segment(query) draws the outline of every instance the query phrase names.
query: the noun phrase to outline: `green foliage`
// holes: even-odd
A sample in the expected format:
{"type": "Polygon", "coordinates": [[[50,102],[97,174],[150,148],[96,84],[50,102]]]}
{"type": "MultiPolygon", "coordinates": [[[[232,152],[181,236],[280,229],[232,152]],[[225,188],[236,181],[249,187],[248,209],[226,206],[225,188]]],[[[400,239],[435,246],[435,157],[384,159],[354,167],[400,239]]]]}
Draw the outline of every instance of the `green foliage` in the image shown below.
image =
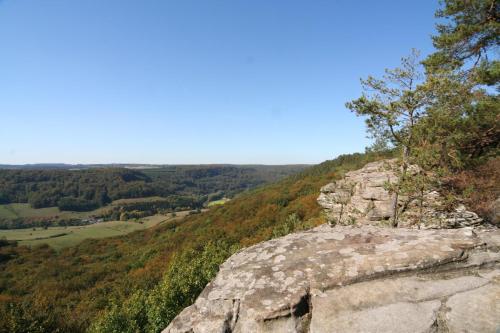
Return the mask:
{"type": "Polygon", "coordinates": [[[64,197],[59,199],[57,203],[58,208],[63,211],[90,211],[95,209],[100,206],[100,201],[94,201],[88,200],[81,198],[68,197],[64,197]]]}
{"type": "Polygon", "coordinates": [[[60,200],[64,198],[62,203],[70,206],[62,205],[61,209],[80,207],[82,203],[92,203],[98,206],[103,206],[112,200],[153,196],[166,197],[173,194],[182,195],[207,195],[213,193],[220,195],[233,195],[242,190],[257,186],[269,181],[275,181],[285,176],[302,170],[305,166],[297,165],[284,166],[176,166],[153,169],[135,170],[112,168],[76,170],[0,170],[0,197],[3,203],[14,203],[29,202],[35,208],[56,206],[60,200]],[[73,202],[66,201],[70,199],[77,200],[73,202]]]}
{"type": "Polygon", "coordinates": [[[438,24],[437,27],[438,35],[433,37],[433,43],[437,51],[429,56],[424,62],[428,70],[434,72],[441,70],[454,70],[464,65],[467,60],[472,60],[475,65],[482,60],[486,59],[491,49],[497,47],[500,41],[500,22],[499,5],[496,0],[446,0],[441,1],[442,7],[436,13],[436,17],[444,19],[444,23],[438,24]]]}
{"type": "Polygon", "coordinates": [[[113,303],[110,307],[88,331],[93,332],[106,333],[123,332],[159,332],[166,327],[171,320],[185,307],[193,303],[195,299],[205,286],[216,274],[221,263],[237,250],[237,246],[230,246],[224,241],[210,242],[200,250],[190,249],[175,257],[162,282],[148,294],[137,291],[123,303],[113,303]]]}
{"type": "Polygon", "coordinates": [[[0,308],[0,319],[2,319],[2,323],[0,326],[0,333],[36,333],[55,332],[53,333],[63,332],[65,329],[59,326],[57,318],[58,314],[52,309],[45,298],[36,303],[30,302],[14,303],[10,303],[5,307],[0,308]]]}
{"type": "Polygon", "coordinates": [[[273,238],[275,238],[287,235],[296,231],[304,230],[310,228],[311,224],[302,221],[296,213],[292,213],[286,217],[285,221],[274,228],[272,235],[273,238]]]}
{"type": "Polygon", "coordinates": [[[413,50],[411,55],[401,59],[401,67],[393,69],[386,69],[383,79],[377,79],[371,76],[361,81],[364,92],[360,98],[346,103],[346,107],[359,116],[366,117],[367,130],[375,139],[378,147],[385,145],[386,140],[390,140],[394,144],[402,147],[406,158],[414,145],[414,127],[417,121],[425,113],[425,97],[419,85],[422,79],[422,74],[418,64],[419,51],[413,50]]]}
{"type": "Polygon", "coordinates": [[[500,107],[498,96],[489,94],[484,90],[476,87],[476,82],[462,72],[456,71],[428,75],[425,87],[429,97],[428,114],[417,122],[415,139],[418,140],[414,154],[420,164],[428,169],[457,170],[472,166],[498,154],[498,146],[500,135],[499,121],[500,117],[500,107]]]}
{"type": "Polygon", "coordinates": [[[131,297],[122,303],[114,302],[111,305],[93,325],[89,328],[88,332],[103,333],[129,333],[150,332],[152,331],[146,331],[148,321],[146,309],[147,309],[147,296],[140,290],[134,292],[131,297]]]}

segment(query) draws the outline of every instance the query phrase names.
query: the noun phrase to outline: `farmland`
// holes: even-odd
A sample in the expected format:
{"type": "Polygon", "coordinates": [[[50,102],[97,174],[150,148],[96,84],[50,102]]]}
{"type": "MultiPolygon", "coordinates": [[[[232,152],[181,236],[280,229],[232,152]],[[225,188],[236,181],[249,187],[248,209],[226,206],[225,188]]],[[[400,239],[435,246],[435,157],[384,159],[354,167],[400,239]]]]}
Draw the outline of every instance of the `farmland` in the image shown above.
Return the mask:
{"type": "Polygon", "coordinates": [[[83,226],[56,227],[40,228],[19,229],[7,230],[0,230],[0,238],[4,238],[17,241],[21,245],[34,246],[42,244],[47,244],[56,250],[77,244],[85,239],[91,238],[96,239],[124,235],[134,231],[146,229],[167,221],[181,218],[189,212],[178,212],[174,218],[172,215],[156,215],[144,218],[137,221],[114,221],[104,222],[83,226]]]}
{"type": "Polygon", "coordinates": [[[46,218],[83,218],[87,216],[92,214],[92,212],[83,212],[61,211],[56,207],[33,208],[27,203],[12,203],[8,204],[0,205],[0,218],[10,219],[19,218],[33,218],[37,217],[46,218]]]}

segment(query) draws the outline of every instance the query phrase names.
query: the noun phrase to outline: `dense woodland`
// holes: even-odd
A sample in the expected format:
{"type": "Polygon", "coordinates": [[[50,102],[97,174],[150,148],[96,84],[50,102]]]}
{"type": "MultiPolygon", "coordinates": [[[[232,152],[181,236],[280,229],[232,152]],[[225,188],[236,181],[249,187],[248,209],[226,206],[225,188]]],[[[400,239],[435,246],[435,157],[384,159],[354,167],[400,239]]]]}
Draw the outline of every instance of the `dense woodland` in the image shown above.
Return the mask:
{"type": "MultiPolygon", "coordinates": [[[[278,166],[214,166],[168,166],[159,168],[136,170],[113,168],[94,168],[82,170],[46,169],[24,170],[0,170],[0,204],[17,203],[29,203],[34,208],[57,207],[62,211],[89,211],[108,205],[112,200],[158,196],[166,199],[156,202],[123,205],[124,211],[140,210],[144,212],[156,213],[160,210],[200,209],[205,202],[233,196],[237,193],[284,177],[302,170],[304,166],[300,165],[278,166]]],[[[61,220],[36,218],[0,219],[0,228],[20,228],[58,223],[68,225],[78,224],[78,220],[61,220]]],[[[120,211],[115,210],[101,212],[105,218],[118,219],[120,211]]]]}
{"type": "Polygon", "coordinates": [[[57,253],[47,246],[28,248],[3,241],[0,248],[0,332],[160,332],[182,308],[192,303],[204,286],[216,274],[219,264],[239,248],[324,222],[316,200],[321,186],[370,161],[397,156],[401,162],[400,180],[392,190],[404,196],[416,195],[437,184],[453,200],[461,200],[490,223],[492,203],[500,194],[499,144],[500,140],[500,106],[498,102],[499,62],[493,55],[498,51],[500,31],[498,2],[490,0],[446,0],[436,15],[446,22],[438,26],[438,33],[433,39],[436,51],[423,61],[424,67],[421,72],[417,51],[403,60],[401,68],[387,71],[387,76],[381,79],[369,78],[363,82],[367,89],[361,97],[346,104],[352,111],[366,119],[369,131],[376,140],[365,154],[346,155],[310,168],[276,183],[248,191],[223,206],[213,208],[206,212],[121,237],[99,240],[88,240],[57,253]],[[419,163],[422,173],[406,178],[405,171],[409,163],[419,163]]]}
{"type": "Polygon", "coordinates": [[[62,210],[87,211],[106,205],[112,200],[154,196],[166,197],[173,194],[184,195],[207,195],[212,193],[221,192],[228,196],[244,189],[251,188],[268,181],[275,181],[281,177],[302,170],[304,166],[174,166],[151,169],[136,170],[112,168],[77,170],[0,170],[0,204],[29,202],[34,208],[58,206],[62,210]]]}

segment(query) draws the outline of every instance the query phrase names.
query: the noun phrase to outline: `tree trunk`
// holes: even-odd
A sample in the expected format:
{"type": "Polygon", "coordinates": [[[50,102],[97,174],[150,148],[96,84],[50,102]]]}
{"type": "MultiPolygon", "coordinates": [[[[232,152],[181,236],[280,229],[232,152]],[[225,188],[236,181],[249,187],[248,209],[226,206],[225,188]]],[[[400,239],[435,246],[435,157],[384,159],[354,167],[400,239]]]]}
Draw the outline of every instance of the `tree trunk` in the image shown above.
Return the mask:
{"type": "Polygon", "coordinates": [[[401,184],[405,181],[408,167],[408,163],[410,152],[408,147],[404,145],[403,150],[403,159],[401,169],[401,176],[396,187],[396,189],[393,204],[393,224],[392,222],[393,227],[397,227],[398,226],[399,212],[398,208],[399,204],[399,193],[401,189],[401,184]]]}

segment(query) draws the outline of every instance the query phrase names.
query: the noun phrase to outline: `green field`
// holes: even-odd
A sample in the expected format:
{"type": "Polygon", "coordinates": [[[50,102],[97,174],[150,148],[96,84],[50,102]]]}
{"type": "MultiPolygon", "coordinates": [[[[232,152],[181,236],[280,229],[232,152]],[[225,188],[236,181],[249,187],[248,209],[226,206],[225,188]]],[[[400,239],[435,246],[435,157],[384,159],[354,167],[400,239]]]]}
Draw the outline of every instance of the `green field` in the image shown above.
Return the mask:
{"type": "Polygon", "coordinates": [[[209,202],[207,206],[210,207],[222,205],[229,201],[230,201],[230,199],[224,198],[222,199],[209,202]]]}
{"type": "Polygon", "coordinates": [[[41,217],[64,216],[75,215],[75,212],[62,212],[56,207],[52,207],[36,209],[31,207],[28,203],[13,203],[11,204],[0,205],[0,218],[10,218],[27,217],[25,218],[34,217],[41,217]]]}
{"type": "Polygon", "coordinates": [[[38,217],[47,218],[62,219],[79,218],[83,218],[94,215],[98,215],[104,209],[106,209],[106,207],[99,208],[93,211],[87,212],[60,211],[58,207],[37,208],[33,208],[27,203],[14,203],[8,204],[0,205],[0,218],[12,219],[17,218],[34,218],[38,217]]]}
{"type": "MultiPolygon", "coordinates": [[[[0,230],[0,238],[4,237],[8,240],[14,240],[18,241],[20,245],[26,245],[30,246],[42,244],[47,244],[57,250],[69,246],[74,245],[85,239],[92,238],[103,238],[123,235],[138,230],[142,230],[170,220],[175,219],[170,215],[156,215],[138,220],[138,222],[134,221],[113,221],[105,222],[84,226],[56,227],[29,229],[0,230]]],[[[175,218],[182,218],[188,212],[177,212],[175,218]]]]}

